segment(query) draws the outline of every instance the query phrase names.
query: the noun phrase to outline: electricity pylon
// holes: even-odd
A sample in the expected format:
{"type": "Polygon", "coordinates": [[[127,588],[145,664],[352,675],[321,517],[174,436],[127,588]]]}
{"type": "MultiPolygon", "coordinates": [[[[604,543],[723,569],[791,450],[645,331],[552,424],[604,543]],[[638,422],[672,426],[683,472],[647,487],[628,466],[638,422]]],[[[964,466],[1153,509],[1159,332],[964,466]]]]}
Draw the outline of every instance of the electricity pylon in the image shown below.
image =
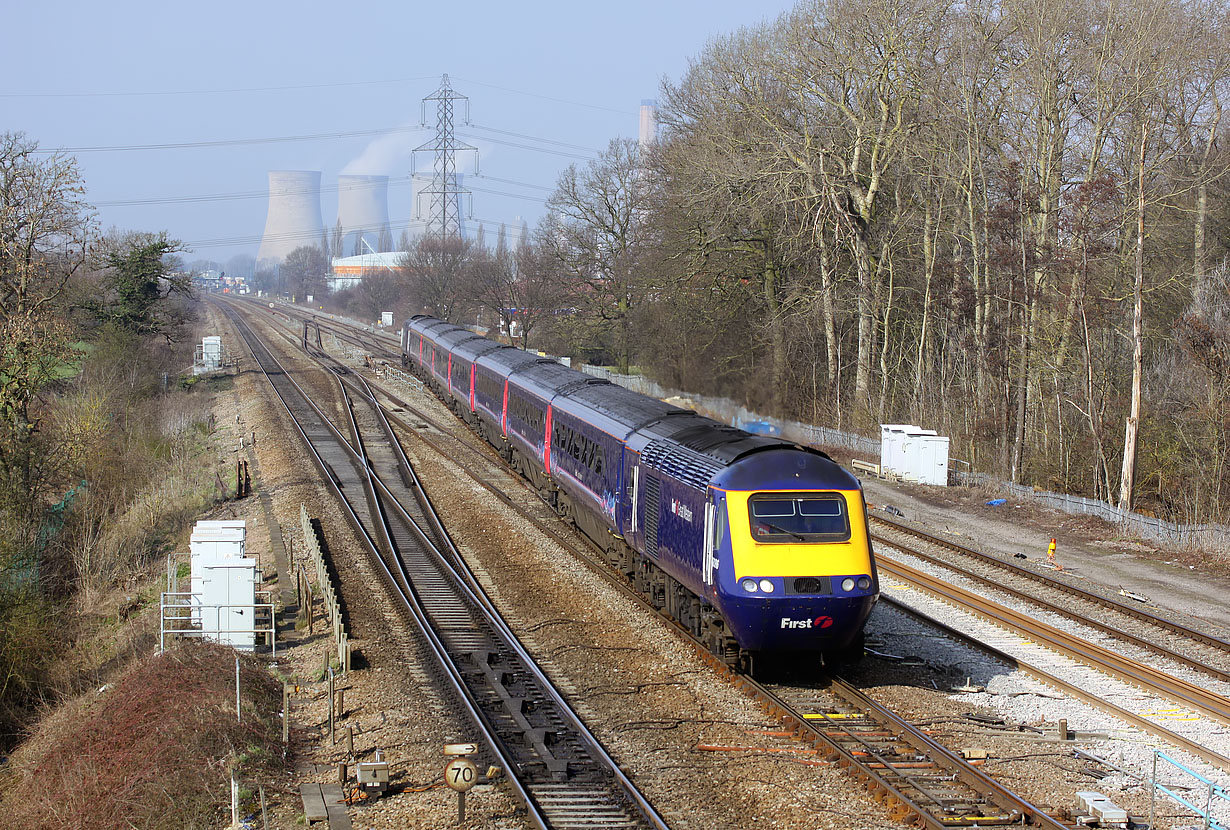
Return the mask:
{"type": "MultiPolygon", "coordinates": [[[[465,101],[465,114],[462,124],[469,124],[469,99],[451,88],[447,74],[443,74],[439,89],[422,99],[422,125],[426,128],[426,109],[429,101],[436,101],[437,114],[435,138],[416,148],[413,152],[434,152],[434,169],[431,188],[420,191],[419,198],[429,194],[431,201],[425,235],[444,241],[461,240],[461,220],[460,207],[461,195],[469,196],[471,192],[459,186],[455,155],[459,151],[474,151],[476,169],[478,149],[454,138],[454,101],[465,101]]],[[[416,205],[418,212],[421,217],[421,205],[416,205]]]]}

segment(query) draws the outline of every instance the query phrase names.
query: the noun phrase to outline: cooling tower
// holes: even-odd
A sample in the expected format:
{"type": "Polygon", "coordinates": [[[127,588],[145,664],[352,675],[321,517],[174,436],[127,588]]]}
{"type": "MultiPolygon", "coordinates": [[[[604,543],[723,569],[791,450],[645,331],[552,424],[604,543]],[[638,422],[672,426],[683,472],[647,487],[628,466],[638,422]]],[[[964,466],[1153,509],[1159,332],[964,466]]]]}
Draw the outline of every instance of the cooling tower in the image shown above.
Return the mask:
{"type": "Polygon", "coordinates": [[[388,209],[388,177],[381,175],[338,175],[338,219],[343,231],[343,246],[341,256],[363,255],[382,251],[394,241],[387,232],[389,228],[388,209]],[[381,235],[385,236],[385,246],[382,246],[381,235]]]}
{"type": "Polygon", "coordinates": [[[303,246],[319,246],[322,238],[323,226],[320,202],[320,183],[321,175],[319,171],[284,170],[269,172],[269,198],[266,224],[257,260],[282,260],[294,249],[303,246]]]}
{"type": "Polygon", "coordinates": [[[639,131],[638,142],[643,149],[650,144],[656,142],[658,133],[656,109],[656,99],[642,99],[640,109],[639,131]]]}

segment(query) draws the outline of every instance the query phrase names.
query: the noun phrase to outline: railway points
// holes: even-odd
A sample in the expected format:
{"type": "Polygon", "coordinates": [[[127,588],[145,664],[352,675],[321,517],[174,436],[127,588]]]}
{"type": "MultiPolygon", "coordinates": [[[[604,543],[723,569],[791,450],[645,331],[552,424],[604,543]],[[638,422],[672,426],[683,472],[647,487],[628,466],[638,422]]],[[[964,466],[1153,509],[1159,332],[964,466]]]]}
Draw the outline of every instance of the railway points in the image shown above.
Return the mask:
{"type": "MultiPolygon", "coordinates": [[[[236,314],[234,318],[258,364],[274,386],[322,471],[327,472],[357,529],[361,532],[403,609],[415,619],[431,651],[436,655],[439,676],[460,698],[495,765],[506,770],[525,807],[544,828],[591,825],[663,828],[667,826],[613,763],[522,648],[464,569],[441,526],[373,398],[344,395],[344,410],[349,423],[338,429],[236,314]],[[560,798],[561,787],[567,788],[567,798],[560,798]],[[537,791],[544,786],[550,798],[537,791]]],[[[330,368],[341,377],[348,371],[336,363],[330,368]]]]}

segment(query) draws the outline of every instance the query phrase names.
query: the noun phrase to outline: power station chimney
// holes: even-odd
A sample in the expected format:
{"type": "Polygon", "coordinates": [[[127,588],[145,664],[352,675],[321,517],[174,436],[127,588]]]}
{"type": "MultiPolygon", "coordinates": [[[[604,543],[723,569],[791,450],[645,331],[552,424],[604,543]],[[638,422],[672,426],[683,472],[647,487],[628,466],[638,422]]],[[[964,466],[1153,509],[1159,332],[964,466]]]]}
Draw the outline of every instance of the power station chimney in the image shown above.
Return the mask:
{"type": "Polygon", "coordinates": [[[642,99],[640,109],[639,134],[639,144],[641,148],[645,148],[656,141],[658,129],[656,113],[656,99],[642,99]]]}
{"type": "Polygon", "coordinates": [[[319,245],[324,231],[320,203],[320,185],[321,175],[319,171],[284,170],[269,172],[269,198],[266,225],[257,258],[258,263],[264,260],[282,261],[294,248],[319,245]]]}
{"type": "Polygon", "coordinates": [[[361,255],[381,251],[382,238],[387,245],[392,239],[389,229],[388,206],[388,175],[338,175],[338,220],[343,230],[343,248],[340,256],[361,255]]]}

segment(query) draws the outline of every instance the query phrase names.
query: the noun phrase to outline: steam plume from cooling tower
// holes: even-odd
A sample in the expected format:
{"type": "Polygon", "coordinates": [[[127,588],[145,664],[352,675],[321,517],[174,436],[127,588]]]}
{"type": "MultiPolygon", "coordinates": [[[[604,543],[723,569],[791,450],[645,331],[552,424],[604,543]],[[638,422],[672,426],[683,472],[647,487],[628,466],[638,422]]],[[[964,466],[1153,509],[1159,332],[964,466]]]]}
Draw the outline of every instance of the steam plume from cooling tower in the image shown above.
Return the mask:
{"type": "Polygon", "coordinates": [[[388,175],[352,175],[344,174],[338,176],[338,219],[343,231],[343,247],[339,255],[345,256],[358,255],[382,251],[393,243],[389,231],[388,204],[388,175]]]}

